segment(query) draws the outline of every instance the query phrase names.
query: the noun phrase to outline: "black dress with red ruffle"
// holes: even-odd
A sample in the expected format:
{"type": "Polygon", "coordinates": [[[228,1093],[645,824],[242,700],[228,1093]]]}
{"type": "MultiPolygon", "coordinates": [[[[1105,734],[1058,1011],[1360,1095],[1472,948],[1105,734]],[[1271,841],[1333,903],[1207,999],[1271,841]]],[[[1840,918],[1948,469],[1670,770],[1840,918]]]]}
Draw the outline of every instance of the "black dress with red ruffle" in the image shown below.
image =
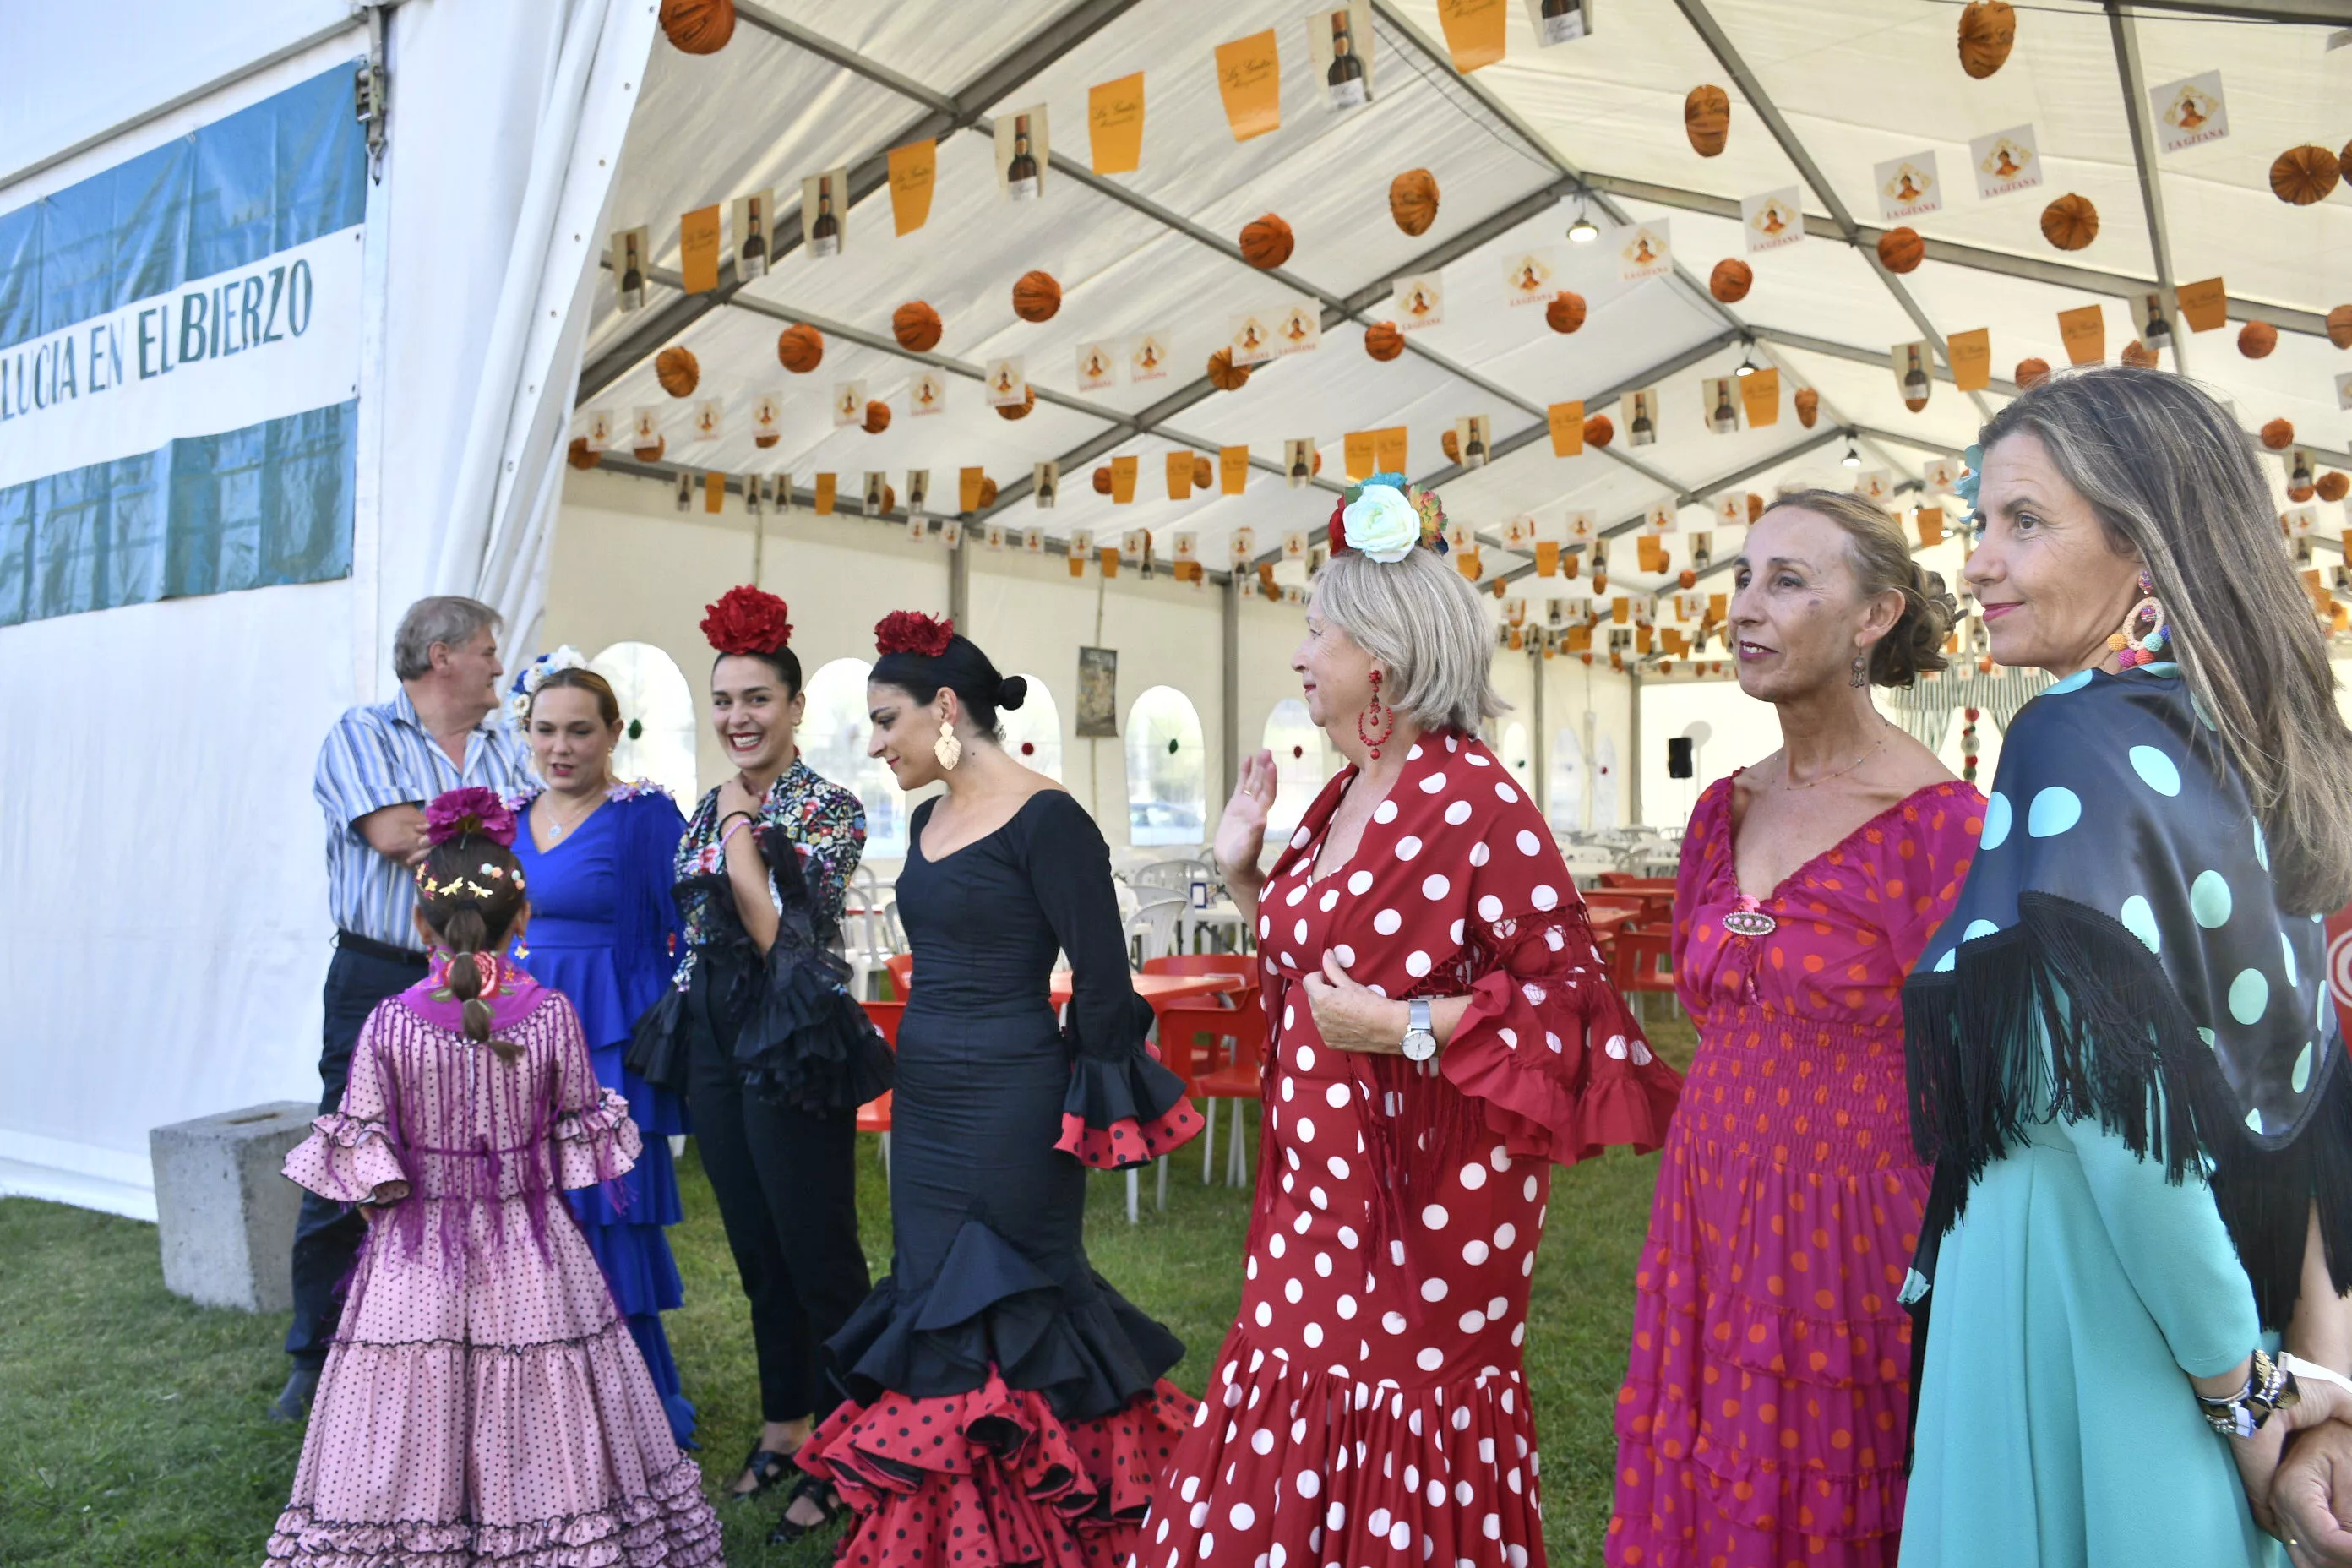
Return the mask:
{"type": "Polygon", "coordinates": [[[1033,795],[1003,828],[935,862],[920,847],[930,805],[917,808],[898,894],[917,975],[898,1034],[892,1179],[894,1268],[830,1344],[856,1400],[827,1419],[797,1458],[801,1467],[831,1480],[861,1517],[840,1553],[854,1568],[938,1568],[955,1563],[1118,1564],[1131,1550],[1154,1485],[1194,1406],[1165,1376],[1183,1346],[1094,1272],[1080,1241],[1087,1168],[1137,1163],[1185,1142],[1202,1125],[1177,1077],[1154,1060],[1145,1037],[1150,1012],[1132,993],[1106,844],[1090,816],[1065,792],[1033,795]],[[1048,996],[1056,952],[1069,955],[1075,989],[1066,1030],[1048,996]]]}

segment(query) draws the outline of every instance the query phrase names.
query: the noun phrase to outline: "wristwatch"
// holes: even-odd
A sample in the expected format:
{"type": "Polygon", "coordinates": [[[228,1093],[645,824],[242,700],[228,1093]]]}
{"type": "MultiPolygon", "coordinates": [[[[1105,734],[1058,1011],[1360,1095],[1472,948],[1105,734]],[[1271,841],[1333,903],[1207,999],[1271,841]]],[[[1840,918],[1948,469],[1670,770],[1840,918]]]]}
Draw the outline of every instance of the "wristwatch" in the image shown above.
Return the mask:
{"type": "Polygon", "coordinates": [[[1438,1050],[1438,1042],[1432,1029],[1431,1004],[1425,999],[1409,1000],[1409,1025],[1402,1042],[1402,1054],[1410,1061],[1422,1064],[1434,1058],[1438,1050]]]}

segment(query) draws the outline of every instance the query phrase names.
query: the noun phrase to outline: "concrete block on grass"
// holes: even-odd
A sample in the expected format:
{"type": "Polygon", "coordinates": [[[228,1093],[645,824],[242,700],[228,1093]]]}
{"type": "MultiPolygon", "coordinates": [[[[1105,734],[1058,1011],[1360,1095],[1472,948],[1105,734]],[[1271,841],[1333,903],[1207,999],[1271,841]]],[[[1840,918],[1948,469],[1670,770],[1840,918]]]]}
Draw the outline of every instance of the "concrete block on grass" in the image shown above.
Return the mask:
{"type": "Polygon", "coordinates": [[[267,1313],[291,1310],[289,1256],[302,1193],[280,1170],[287,1153],[308,1135],[316,1107],[303,1101],[282,1101],[238,1110],[151,1130],[150,1140],[163,1274],[167,1289],[202,1304],[267,1313]]]}

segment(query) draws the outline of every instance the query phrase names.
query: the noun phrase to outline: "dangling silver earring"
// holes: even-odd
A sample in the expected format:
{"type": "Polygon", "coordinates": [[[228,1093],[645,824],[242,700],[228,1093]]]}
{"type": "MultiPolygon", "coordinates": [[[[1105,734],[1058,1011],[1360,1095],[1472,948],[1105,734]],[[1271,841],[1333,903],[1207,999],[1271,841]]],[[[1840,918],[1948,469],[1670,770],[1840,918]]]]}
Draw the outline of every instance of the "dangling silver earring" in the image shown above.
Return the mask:
{"type": "Polygon", "coordinates": [[[943,722],[934,746],[935,755],[943,770],[951,771],[959,764],[962,752],[961,742],[950,725],[943,722]]]}
{"type": "Polygon", "coordinates": [[[1864,688],[1868,683],[1867,659],[1864,655],[1856,655],[1853,660],[1850,668],[1850,685],[1856,689],[1864,688]]]}

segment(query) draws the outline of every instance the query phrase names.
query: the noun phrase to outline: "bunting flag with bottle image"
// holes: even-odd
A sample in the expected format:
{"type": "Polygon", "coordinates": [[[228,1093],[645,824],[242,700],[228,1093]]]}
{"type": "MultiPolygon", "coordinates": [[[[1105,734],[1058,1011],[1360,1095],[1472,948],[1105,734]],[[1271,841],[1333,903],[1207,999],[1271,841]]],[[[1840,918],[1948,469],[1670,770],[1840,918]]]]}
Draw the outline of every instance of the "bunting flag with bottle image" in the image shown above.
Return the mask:
{"type": "Polygon", "coordinates": [[[648,228],[643,226],[614,232],[610,245],[616,286],[618,310],[625,312],[636,311],[644,307],[648,259],[648,228]]]}
{"type": "Polygon", "coordinates": [[[995,166],[1002,195],[1013,201],[1034,201],[1041,196],[1049,159],[1047,106],[1040,103],[997,117],[994,123],[995,166]]]}
{"type": "Polygon", "coordinates": [[[2152,353],[2173,346],[2173,330],[2169,315],[2164,308],[2163,296],[2160,291],[2145,291],[2140,296],[2139,319],[2139,341],[2144,347],[2152,353]]]}
{"type": "Polygon", "coordinates": [[[1547,47],[1575,41],[1591,36],[1592,0],[1525,0],[1528,18],[1539,47],[1547,47]]]}
{"type": "Polygon", "coordinates": [[[1925,340],[1895,344],[1890,353],[1890,364],[1906,406],[1912,414],[1923,411],[1929,402],[1934,386],[1932,345],[1925,340]]]}
{"type": "Polygon", "coordinates": [[[929,516],[928,499],[929,474],[929,469],[909,469],[907,474],[906,509],[911,517],[925,517],[929,516]]]}
{"type": "Polygon", "coordinates": [[[731,203],[731,244],[738,284],[765,276],[772,253],[772,232],[773,192],[769,189],[759,189],[738,197],[731,203]]]}
{"type": "Polygon", "coordinates": [[[830,258],[841,255],[845,245],[848,184],[846,166],[806,177],[803,180],[803,250],[813,258],[830,258]]]}
{"type": "Polygon", "coordinates": [[[1324,85],[1324,103],[1334,112],[1362,107],[1371,100],[1374,41],[1372,8],[1367,2],[1338,6],[1319,6],[1305,18],[1310,58],[1315,72],[1324,85]]]}
{"type": "Polygon", "coordinates": [[[870,518],[882,516],[886,511],[887,476],[884,472],[868,470],[865,475],[863,499],[863,514],[870,518]]]}
{"type": "Polygon", "coordinates": [[[940,414],[944,411],[946,383],[940,373],[925,367],[917,369],[910,374],[908,397],[910,416],[922,416],[940,414]]]}
{"type": "Polygon", "coordinates": [[[747,514],[756,518],[762,517],[767,510],[767,487],[762,476],[744,475],[741,481],[747,514]]]}
{"type": "MultiPolygon", "coordinates": [[[[1704,572],[1713,564],[1712,546],[1713,535],[1711,531],[1695,532],[1690,537],[1690,567],[1695,572],[1704,572]]],[[[1743,502],[1742,522],[1745,518],[1743,502]]]]}
{"type": "Polygon", "coordinates": [[[1044,460],[1033,463],[1033,501],[1036,510],[1054,510],[1058,504],[1059,464],[1057,460],[1044,460]]]}
{"type": "Polygon", "coordinates": [[[1293,489],[1306,488],[1311,482],[1315,448],[1313,438],[1286,439],[1284,444],[1284,469],[1287,485],[1293,489]]]}
{"type": "Polygon", "coordinates": [[[1703,416],[1707,429],[1716,435],[1736,435],[1740,427],[1739,413],[1734,397],[1735,376],[1726,375],[1701,379],[1703,416]]]}
{"type": "Polygon", "coordinates": [[[687,471],[681,470],[676,475],[675,498],[676,510],[681,512],[688,511],[691,508],[695,489],[693,475],[687,471]]]}
{"type": "Polygon", "coordinates": [[[1460,466],[1465,469],[1482,468],[1488,462],[1491,449],[1489,417],[1483,414],[1458,418],[1454,426],[1460,466]]]}
{"type": "Polygon", "coordinates": [[[1657,439],[1656,410],[1657,401],[1655,388],[1624,393],[1621,398],[1621,415],[1630,447],[1643,447],[1654,445],[1657,439]]]}

